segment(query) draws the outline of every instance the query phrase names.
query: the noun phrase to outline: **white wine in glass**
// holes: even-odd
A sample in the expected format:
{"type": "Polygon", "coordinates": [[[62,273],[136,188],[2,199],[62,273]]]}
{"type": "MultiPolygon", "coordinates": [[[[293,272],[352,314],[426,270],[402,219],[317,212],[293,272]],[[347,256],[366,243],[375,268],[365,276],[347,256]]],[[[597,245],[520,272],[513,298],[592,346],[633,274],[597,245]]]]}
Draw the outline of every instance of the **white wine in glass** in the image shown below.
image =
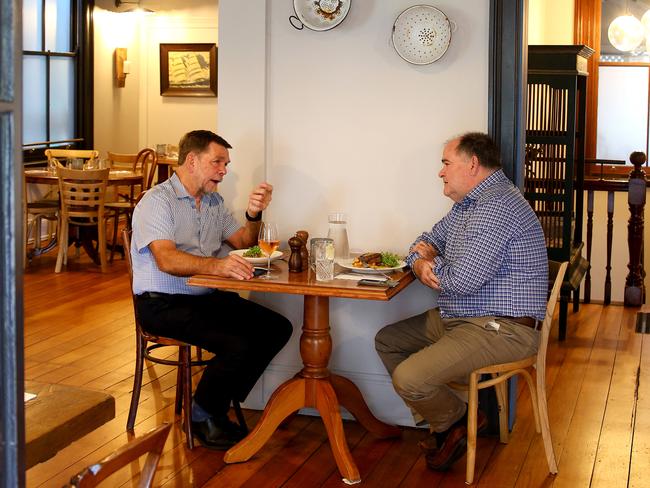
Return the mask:
{"type": "Polygon", "coordinates": [[[276,275],[271,274],[270,267],[270,263],[271,257],[274,252],[279,246],[279,240],[277,226],[275,223],[267,222],[263,222],[261,225],[258,240],[259,246],[263,254],[267,256],[267,273],[259,278],[264,279],[272,279],[276,278],[276,275]]]}

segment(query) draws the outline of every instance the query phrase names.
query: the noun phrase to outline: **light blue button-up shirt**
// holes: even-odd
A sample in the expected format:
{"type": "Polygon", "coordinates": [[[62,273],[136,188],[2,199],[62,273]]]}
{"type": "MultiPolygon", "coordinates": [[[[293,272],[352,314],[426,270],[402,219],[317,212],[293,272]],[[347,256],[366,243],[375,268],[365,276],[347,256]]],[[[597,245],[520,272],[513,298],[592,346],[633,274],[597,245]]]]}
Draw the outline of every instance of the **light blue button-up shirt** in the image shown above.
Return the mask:
{"type": "Polygon", "coordinates": [[[172,294],[187,294],[196,295],[209,293],[211,289],[187,285],[187,277],[174,276],[160,270],[148,246],[154,240],[169,240],[175,242],[178,250],[198,256],[216,256],[225,240],[234,234],[241,226],[226,207],[223,198],[217,193],[203,195],[199,211],[197,210],[194,197],[190,196],[175,173],[171,178],[149,190],[135,208],[132,221],[133,232],[130,251],[133,263],[133,293],[138,294],[145,292],[156,292],[172,294]]]}

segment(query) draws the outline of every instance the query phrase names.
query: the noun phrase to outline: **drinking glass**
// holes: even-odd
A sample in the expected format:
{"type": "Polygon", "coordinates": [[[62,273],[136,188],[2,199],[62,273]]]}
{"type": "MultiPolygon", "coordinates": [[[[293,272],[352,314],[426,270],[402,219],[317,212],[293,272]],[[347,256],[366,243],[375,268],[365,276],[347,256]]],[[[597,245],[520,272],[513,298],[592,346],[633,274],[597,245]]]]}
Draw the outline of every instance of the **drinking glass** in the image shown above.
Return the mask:
{"type": "Polygon", "coordinates": [[[279,241],[277,225],[271,222],[263,222],[261,225],[258,239],[260,248],[263,254],[267,256],[267,273],[259,277],[262,279],[275,279],[277,275],[271,274],[270,265],[271,256],[278,247],[279,245],[279,241]]]}

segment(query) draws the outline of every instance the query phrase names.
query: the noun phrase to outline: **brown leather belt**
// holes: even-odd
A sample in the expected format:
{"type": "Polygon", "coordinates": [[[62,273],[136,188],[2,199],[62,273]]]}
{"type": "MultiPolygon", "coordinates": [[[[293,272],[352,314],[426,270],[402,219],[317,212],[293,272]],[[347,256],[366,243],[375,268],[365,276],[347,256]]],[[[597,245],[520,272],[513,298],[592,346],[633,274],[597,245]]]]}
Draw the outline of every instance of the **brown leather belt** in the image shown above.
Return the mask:
{"type": "Polygon", "coordinates": [[[521,325],[535,329],[537,329],[537,328],[539,321],[536,319],[532,317],[510,317],[504,316],[503,318],[510,321],[515,322],[521,325]]]}

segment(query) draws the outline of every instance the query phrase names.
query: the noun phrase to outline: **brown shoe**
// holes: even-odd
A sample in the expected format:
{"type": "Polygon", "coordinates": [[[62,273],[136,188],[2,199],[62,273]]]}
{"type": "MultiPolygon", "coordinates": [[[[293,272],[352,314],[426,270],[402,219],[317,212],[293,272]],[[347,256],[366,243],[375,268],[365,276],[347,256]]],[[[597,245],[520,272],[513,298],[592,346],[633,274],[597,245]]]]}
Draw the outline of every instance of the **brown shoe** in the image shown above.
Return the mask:
{"type": "Polygon", "coordinates": [[[418,445],[423,454],[427,455],[431,455],[435,454],[438,450],[437,439],[436,441],[435,433],[431,432],[425,438],[418,442],[418,445]]]}
{"type": "MultiPolygon", "coordinates": [[[[466,449],[467,441],[467,434],[466,415],[450,428],[449,432],[442,445],[439,449],[425,451],[425,457],[427,465],[430,469],[438,471],[446,471],[462,456],[466,449]]],[[[488,421],[487,416],[480,409],[477,413],[477,433],[483,430],[487,427],[488,421]]],[[[430,437],[435,442],[435,434],[431,434],[430,437]]],[[[420,445],[421,449],[425,449],[420,445]]]]}

